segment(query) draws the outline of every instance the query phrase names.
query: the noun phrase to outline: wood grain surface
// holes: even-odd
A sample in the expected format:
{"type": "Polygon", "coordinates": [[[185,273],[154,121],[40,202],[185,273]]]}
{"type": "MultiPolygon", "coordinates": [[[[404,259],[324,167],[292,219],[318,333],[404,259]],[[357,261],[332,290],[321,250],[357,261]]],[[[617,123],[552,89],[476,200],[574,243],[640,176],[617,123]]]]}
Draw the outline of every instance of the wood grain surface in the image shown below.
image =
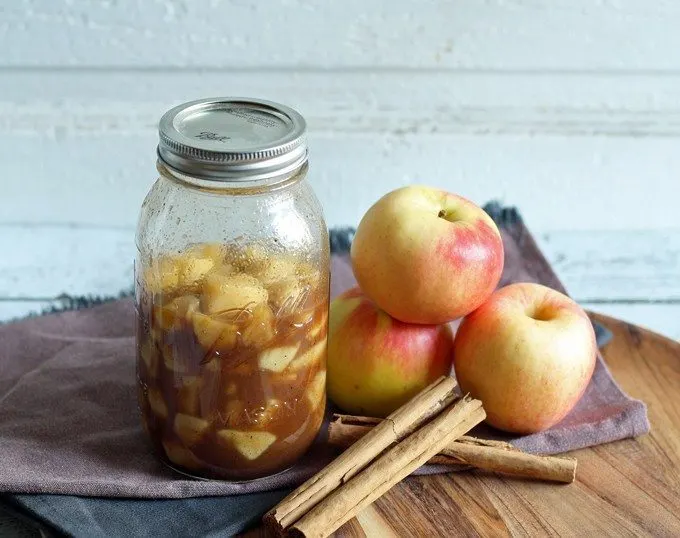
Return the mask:
{"type": "MultiPolygon", "coordinates": [[[[616,336],[605,349],[603,355],[616,380],[630,396],[643,400],[648,406],[652,432],[645,436],[571,452],[578,460],[577,482],[570,485],[554,485],[488,475],[478,472],[466,472],[428,477],[411,477],[399,484],[335,533],[337,537],[451,536],[680,536],[680,344],[643,329],[605,316],[594,314],[594,318],[612,330],[616,336]]],[[[266,535],[261,528],[247,534],[251,537],[266,535]]]]}

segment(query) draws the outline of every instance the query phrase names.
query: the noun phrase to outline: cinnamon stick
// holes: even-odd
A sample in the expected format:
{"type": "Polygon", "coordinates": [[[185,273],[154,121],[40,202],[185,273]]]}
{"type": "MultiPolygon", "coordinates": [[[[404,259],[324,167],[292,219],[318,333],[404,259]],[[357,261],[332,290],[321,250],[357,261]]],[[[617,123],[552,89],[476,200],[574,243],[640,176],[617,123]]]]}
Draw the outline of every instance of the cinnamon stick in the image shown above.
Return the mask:
{"type": "Polygon", "coordinates": [[[307,513],[290,528],[290,532],[293,536],[312,537],[323,537],[327,536],[358,513],[423,464],[438,452],[484,419],[485,413],[479,400],[472,399],[466,396],[445,409],[436,417],[387,451],[368,467],[330,494],[307,513]]]}
{"type": "Polygon", "coordinates": [[[264,521],[274,531],[280,533],[303,516],[334,490],[357,474],[387,448],[407,435],[434,416],[454,401],[456,384],[451,377],[441,377],[406,404],[394,412],[369,431],[358,441],[316,475],[304,483],[285,498],[275,507],[265,515],[264,521]]]}
{"type": "MultiPolygon", "coordinates": [[[[472,467],[492,472],[542,480],[569,483],[574,482],[577,462],[574,458],[535,455],[525,453],[505,442],[481,439],[468,436],[462,436],[439,452],[439,454],[430,459],[428,463],[450,465],[454,471],[472,467]]],[[[376,425],[380,423],[380,419],[335,414],[329,423],[328,438],[329,444],[344,447],[350,446],[376,425]]]]}

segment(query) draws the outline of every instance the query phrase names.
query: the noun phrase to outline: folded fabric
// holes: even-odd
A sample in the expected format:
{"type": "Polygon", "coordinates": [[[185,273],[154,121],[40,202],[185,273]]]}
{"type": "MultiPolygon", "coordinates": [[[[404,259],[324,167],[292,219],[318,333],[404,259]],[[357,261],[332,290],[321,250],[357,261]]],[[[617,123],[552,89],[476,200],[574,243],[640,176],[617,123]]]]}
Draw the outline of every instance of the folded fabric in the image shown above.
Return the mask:
{"type": "Polygon", "coordinates": [[[40,533],[28,534],[31,525],[47,532],[48,536],[63,534],[69,536],[88,538],[129,538],[185,537],[189,536],[207,538],[230,537],[256,524],[264,513],[289,493],[290,489],[285,489],[241,495],[160,500],[83,497],[67,495],[40,495],[22,494],[1,496],[2,506],[26,523],[24,534],[2,534],[4,528],[0,521],[0,535],[20,538],[32,536],[40,537],[40,533]]]}
{"type": "MultiPolygon", "coordinates": [[[[292,490],[283,489],[266,492],[227,496],[153,500],[145,499],[119,499],[65,495],[29,494],[10,494],[0,495],[0,504],[18,516],[53,532],[90,538],[103,538],[135,536],[139,538],[163,536],[200,536],[208,538],[230,537],[258,523],[262,515],[292,490]]],[[[602,347],[610,341],[611,333],[604,327],[596,325],[598,346],[602,347]]]]}
{"type": "MultiPolygon", "coordinates": [[[[271,478],[245,483],[191,480],[174,474],[155,458],[140,426],[136,406],[134,364],[133,309],[131,300],[125,299],[85,310],[61,313],[0,326],[0,442],[4,462],[0,470],[0,491],[22,493],[50,493],[93,497],[178,498],[241,494],[295,486],[313,474],[333,457],[333,452],[320,440],[305,458],[291,470],[271,478]]],[[[642,434],[649,430],[644,403],[628,398],[618,387],[599,357],[593,378],[581,401],[561,423],[541,434],[513,438],[490,430],[481,432],[508,439],[525,450],[542,453],[556,453],[642,434]]],[[[501,227],[506,255],[502,284],[520,281],[540,282],[563,292],[562,286],[516,213],[491,206],[489,211],[501,227]]],[[[347,255],[335,255],[332,261],[332,295],[336,294],[355,284],[347,255]]],[[[30,498],[44,506],[51,504],[40,497],[16,496],[14,500],[30,498]]],[[[443,472],[441,467],[425,466],[420,473],[443,472]]]]}

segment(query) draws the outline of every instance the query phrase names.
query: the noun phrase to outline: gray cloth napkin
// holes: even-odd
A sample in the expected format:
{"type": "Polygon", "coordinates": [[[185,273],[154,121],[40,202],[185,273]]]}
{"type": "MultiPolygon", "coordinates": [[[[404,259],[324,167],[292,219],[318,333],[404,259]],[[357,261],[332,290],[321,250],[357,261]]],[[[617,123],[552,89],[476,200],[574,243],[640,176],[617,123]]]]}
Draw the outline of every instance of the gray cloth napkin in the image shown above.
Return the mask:
{"type": "MultiPolygon", "coordinates": [[[[179,498],[250,493],[294,486],[313,474],[330,461],[335,453],[320,438],[311,451],[291,470],[270,478],[244,483],[190,480],[173,473],[155,458],[140,426],[136,406],[132,301],[127,299],[80,311],[67,312],[0,326],[0,445],[2,453],[0,472],[0,492],[53,493],[84,496],[140,498],[179,498]]],[[[511,439],[519,447],[530,452],[555,453],[639,435],[649,430],[645,405],[626,396],[618,387],[600,357],[588,389],[573,411],[558,425],[543,433],[511,439]]],[[[564,290],[520,219],[500,219],[507,259],[502,284],[519,281],[533,281],[564,290]]],[[[332,294],[336,295],[354,283],[347,255],[332,257],[332,294]]],[[[441,473],[445,468],[425,465],[418,473],[441,473]]],[[[498,432],[482,429],[482,433],[505,438],[498,432]]]]}
{"type": "MultiPolygon", "coordinates": [[[[243,531],[259,522],[261,515],[289,493],[290,488],[242,495],[157,500],[149,499],[126,499],[47,494],[10,494],[0,495],[0,506],[26,522],[13,518],[8,520],[18,529],[13,534],[11,526],[8,535],[17,538],[38,536],[32,531],[37,524],[50,535],[57,533],[90,538],[135,537],[180,536],[227,537],[243,531]]],[[[600,325],[596,325],[598,346],[603,347],[611,338],[611,333],[600,325]]],[[[3,519],[0,511],[0,536],[3,536],[3,519]]]]}

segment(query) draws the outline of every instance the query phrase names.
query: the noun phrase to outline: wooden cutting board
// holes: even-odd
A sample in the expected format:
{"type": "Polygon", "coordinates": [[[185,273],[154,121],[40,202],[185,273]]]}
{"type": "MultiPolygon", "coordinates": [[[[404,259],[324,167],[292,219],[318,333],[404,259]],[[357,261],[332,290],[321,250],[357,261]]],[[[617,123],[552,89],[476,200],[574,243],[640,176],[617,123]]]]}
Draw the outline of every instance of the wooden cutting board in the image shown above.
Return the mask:
{"type": "MultiPolygon", "coordinates": [[[[614,377],[628,394],[648,404],[651,433],[642,437],[575,451],[570,454],[578,458],[577,481],[569,485],[556,485],[489,475],[478,472],[463,472],[437,476],[409,478],[396,486],[358,516],[339,529],[335,537],[444,536],[535,536],[539,535],[580,536],[680,536],[680,344],[649,331],[594,313],[594,318],[613,331],[614,337],[602,354],[614,377]]],[[[264,530],[258,529],[247,535],[264,537],[264,530]]]]}

